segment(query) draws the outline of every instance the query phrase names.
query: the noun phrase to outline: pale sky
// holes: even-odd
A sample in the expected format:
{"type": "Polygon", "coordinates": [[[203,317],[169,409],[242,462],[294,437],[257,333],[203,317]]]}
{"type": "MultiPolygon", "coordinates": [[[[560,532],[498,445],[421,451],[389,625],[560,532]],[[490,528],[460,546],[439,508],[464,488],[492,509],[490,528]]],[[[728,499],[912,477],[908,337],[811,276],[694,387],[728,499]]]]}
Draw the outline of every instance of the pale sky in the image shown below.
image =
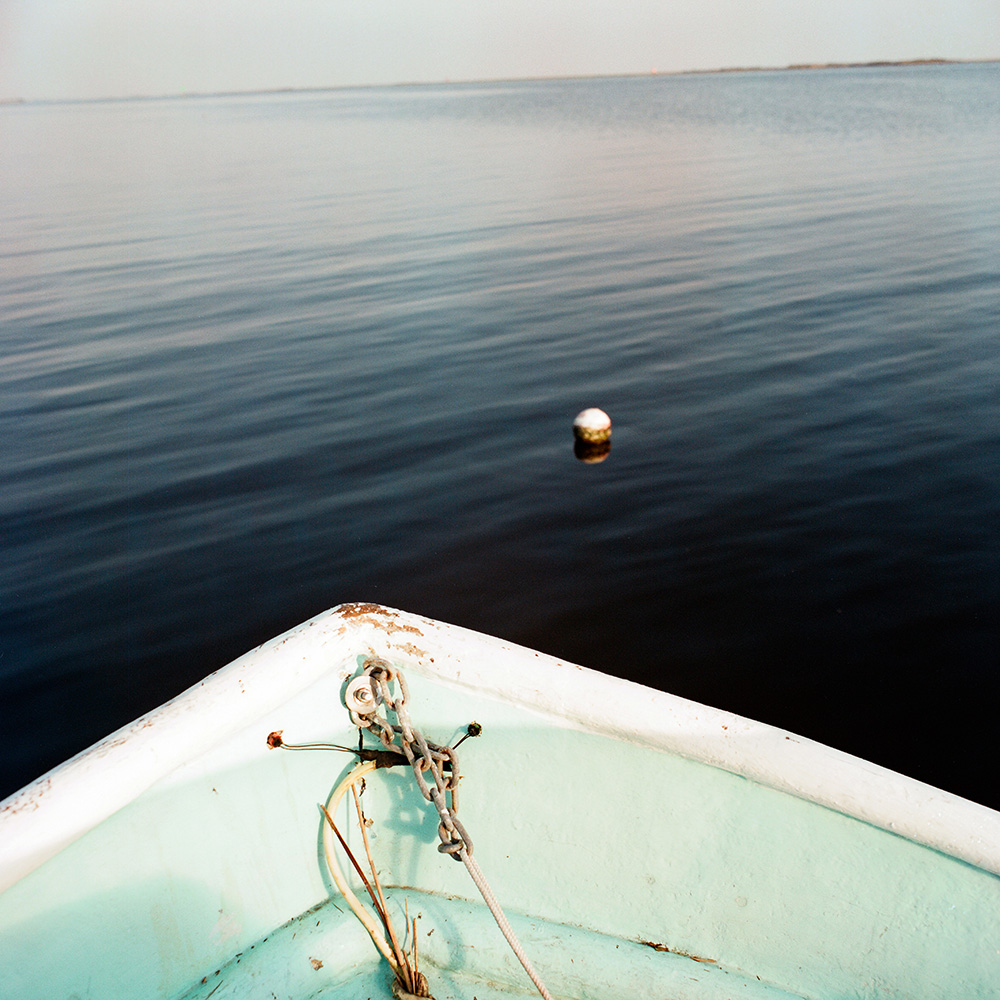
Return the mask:
{"type": "Polygon", "coordinates": [[[344,85],[658,72],[743,66],[783,66],[796,63],[857,62],[939,57],[959,60],[1000,58],[1000,0],[0,0],[0,98],[48,99],[110,97],[344,85]]]}

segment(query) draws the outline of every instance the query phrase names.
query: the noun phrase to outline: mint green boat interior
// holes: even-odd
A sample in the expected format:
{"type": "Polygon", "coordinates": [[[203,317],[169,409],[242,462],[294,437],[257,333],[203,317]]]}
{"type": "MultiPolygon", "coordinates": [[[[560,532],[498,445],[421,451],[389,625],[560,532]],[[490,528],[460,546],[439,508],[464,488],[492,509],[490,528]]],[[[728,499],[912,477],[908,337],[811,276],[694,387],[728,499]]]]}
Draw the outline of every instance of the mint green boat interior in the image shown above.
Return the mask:
{"type": "MultiPolygon", "coordinates": [[[[478,634],[379,606],[353,604],[335,608],[260,647],[0,804],[0,996],[28,1000],[381,998],[391,996],[392,972],[332,883],[322,850],[322,804],[356,762],[348,753],[270,749],[266,737],[279,730],[287,742],[357,744],[357,735],[342,701],[346,682],[374,655],[405,672],[412,723],[437,744],[453,743],[474,720],[483,734],[461,744],[460,814],[479,862],[546,987],[557,998],[655,998],[659,1000],[913,998],[996,998],[1000,993],[1000,814],[793,735],[478,634]]],[[[414,916],[420,965],[437,1000],[536,995],[461,863],[438,852],[437,819],[405,765],[368,775],[363,796],[374,860],[400,926],[414,916]]],[[[363,857],[359,827],[345,802],[335,819],[353,849],[363,857]]]]}

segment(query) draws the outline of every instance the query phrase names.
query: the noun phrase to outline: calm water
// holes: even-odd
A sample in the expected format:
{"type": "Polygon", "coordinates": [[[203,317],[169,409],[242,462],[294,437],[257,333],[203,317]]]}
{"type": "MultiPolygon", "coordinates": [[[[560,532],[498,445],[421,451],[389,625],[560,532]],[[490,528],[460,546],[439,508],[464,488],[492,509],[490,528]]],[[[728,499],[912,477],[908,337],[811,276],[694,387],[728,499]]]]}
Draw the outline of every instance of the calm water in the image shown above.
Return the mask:
{"type": "Polygon", "coordinates": [[[1000,64],[352,90],[336,92],[0,108],[0,641],[1,794],[9,791],[267,638],[342,600],[373,600],[485,631],[606,671],[777,724],[1000,807],[996,722],[1000,669],[1000,64]],[[576,461],[569,432],[574,413],[595,404],[614,417],[613,451],[601,465],[576,461]]]}

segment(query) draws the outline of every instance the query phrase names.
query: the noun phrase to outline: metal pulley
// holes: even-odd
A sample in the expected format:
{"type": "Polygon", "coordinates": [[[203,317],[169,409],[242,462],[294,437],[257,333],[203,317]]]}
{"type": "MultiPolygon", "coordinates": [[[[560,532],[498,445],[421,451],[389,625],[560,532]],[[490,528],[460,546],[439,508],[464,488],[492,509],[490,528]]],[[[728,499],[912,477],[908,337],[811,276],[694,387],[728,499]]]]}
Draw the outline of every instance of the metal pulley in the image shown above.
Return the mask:
{"type": "Polygon", "coordinates": [[[382,695],[378,691],[369,674],[365,673],[354,678],[347,686],[344,696],[344,703],[350,712],[359,716],[367,716],[375,712],[382,700],[382,695]]]}

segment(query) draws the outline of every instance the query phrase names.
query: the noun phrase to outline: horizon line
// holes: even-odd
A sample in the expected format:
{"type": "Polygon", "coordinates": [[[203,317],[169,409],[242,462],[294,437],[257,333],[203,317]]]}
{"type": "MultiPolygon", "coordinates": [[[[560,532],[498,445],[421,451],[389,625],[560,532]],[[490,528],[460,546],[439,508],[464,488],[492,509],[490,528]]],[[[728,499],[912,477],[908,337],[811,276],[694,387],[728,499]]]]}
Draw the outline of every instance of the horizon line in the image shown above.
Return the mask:
{"type": "Polygon", "coordinates": [[[1000,62],[999,57],[972,59],[953,59],[941,57],[930,57],[894,60],[873,60],[854,62],[807,62],[770,66],[741,66],[668,70],[661,71],[654,69],[642,72],[553,75],[549,76],[497,77],[399,81],[393,82],[289,86],[213,91],[170,92],[119,96],[33,98],[0,98],[0,107],[33,104],[80,104],[251,96],[319,93],[351,90],[517,83],[683,76],[794,71],[810,71],[861,68],[880,68],[987,64],[1000,62]]]}

